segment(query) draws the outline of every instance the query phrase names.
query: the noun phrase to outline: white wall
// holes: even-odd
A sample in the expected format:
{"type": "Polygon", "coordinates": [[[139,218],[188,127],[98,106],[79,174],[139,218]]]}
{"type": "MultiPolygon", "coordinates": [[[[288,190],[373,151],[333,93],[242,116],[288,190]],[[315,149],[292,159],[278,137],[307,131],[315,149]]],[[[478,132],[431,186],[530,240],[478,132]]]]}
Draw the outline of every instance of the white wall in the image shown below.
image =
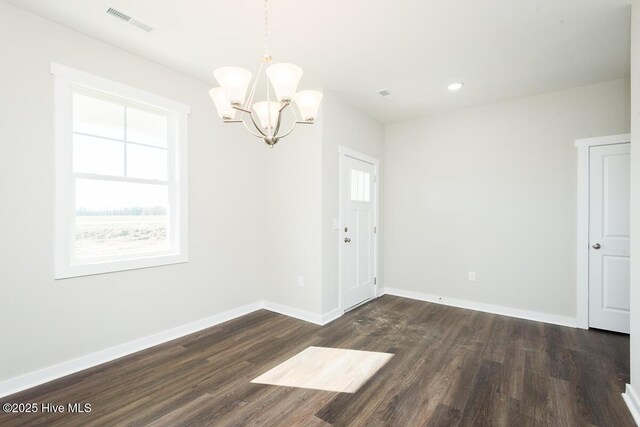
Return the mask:
{"type": "Polygon", "coordinates": [[[241,126],[220,124],[208,94],[209,86],[167,68],[0,2],[0,53],[5,60],[0,70],[0,140],[4,154],[0,158],[0,221],[7,226],[0,228],[0,324],[16,326],[3,332],[0,371],[2,381],[203,319],[233,308],[263,300],[319,316],[337,306],[337,246],[324,251],[326,238],[335,243],[334,231],[328,227],[337,213],[337,146],[344,145],[379,158],[382,154],[383,126],[341,103],[337,96],[327,93],[324,104],[333,109],[325,128],[322,111],[316,126],[302,126],[272,149],[247,134],[241,126]],[[57,62],[191,105],[189,152],[189,263],[64,280],[53,281],[53,213],[54,203],[53,78],[49,72],[51,62],[57,62]],[[328,269],[329,285],[323,284],[323,269],[328,269]],[[298,287],[298,276],[304,277],[304,287],[298,287]],[[323,210],[323,198],[331,201],[323,210]],[[332,258],[323,265],[323,256],[332,258]]]}
{"type": "Polygon", "coordinates": [[[338,308],[339,302],[338,271],[338,230],[333,230],[333,218],[339,218],[339,190],[338,147],[342,145],[382,160],[384,132],[381,124],[345,104],[337,94],[325,90],[320,116],[314,126],[299,126],[291,136],[279,142],[268,154],[267,193],[268,201],[266,209],[269,220],[270,247],[268,254],[271,271],[266,285],[268,301],[294,309],[309,312],[316,315],[328,313],[338,308]],[[298,276],[303,276],[304,287],[298,287],[298,276]]]}
{"type": "MultiPolygon", "coordinates": [[[[632,156],[631,179],[632,183],[631,190],[631,236],[640,236],[640,0],[634,0],[632,16],[631,67],[631,108],[632,156]]],[[[634,237],[631,241],[631,251],[632,255],[631,262],[631,382],[636,398],[640,398],[640,257],[640,238],[634,237]]],[[[635,402],[640,411],[640,401],[635,402]]]]}
{"type": "Polygon", "coordinates": [[[333,230],[333,220],[339,218],[339,164],[338,147],[343,146],[383,161],[384,143],[384,128],[380,123],[363,114],[341,101],[339,95],[329,91],[325,91],[323,100],[324,106],[324,130],[322,152],[322,193],[323,199],[322,210],[323,298],[323,310],[326,314],[339,306],[339,263],[338,242],[339,230],[333,230]]]}
{"type": "Polygon", "coordinates": [[[264,213],[268,219],[267,228],[269,246],[265,255],[269,263],[265,281],[266,301],[319,315],[322,311],[321,216],[321,172],[323,124],[322,110],[316,123],[312,125],[299,125],[291,135],[283,139],[273,148],[269,148],[263,143],[261,148],[266,154],[267,173],[264,179],[266,184],[265,193],[267,200],[264,213]],[[303,277],[304,287],[298,287],[298,276],[303,277]]]}
{"type": "Polygon", "coordinates": [[[206,85],[159,65],[140,58],[0,2],[0,124],[0,224],[0,323],[3,327],[0,355],[0,381],[207,317],[261,299],[267,237],[263,231],[267,220],[260,214],[266,202],[264,149],[240,128],[223,127],[208,96],[206,85]],[[189,263],[184,264],[57,281],[53,280],[54,143],[53,138],[53,80],[49,72],[51,60],[173,99],[191,106],[189,152],[189,263]]]}
{"type": "Polygon", "coordinates": [[[575,318],[576,312],[576,178],[577,156],[574,139],[629,132],[629,81],[620,80],[606,83],[507,102],[467,109],[388,126],[386,130],[384,173],[384,286],[481,303],[575,318]],[[467,281],[467,271],[477,272],[477,283],[467,281]]]}

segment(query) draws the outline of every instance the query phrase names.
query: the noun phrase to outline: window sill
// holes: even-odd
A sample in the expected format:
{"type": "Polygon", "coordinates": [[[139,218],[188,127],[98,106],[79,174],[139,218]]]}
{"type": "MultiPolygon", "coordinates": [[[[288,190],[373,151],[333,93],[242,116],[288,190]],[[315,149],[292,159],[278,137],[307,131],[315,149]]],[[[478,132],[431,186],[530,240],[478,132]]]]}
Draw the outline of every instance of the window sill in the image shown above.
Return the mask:
{"type": "Polygon", "coordinates": [[[56,280],[93,275],[111,273],[124,271],[169,265],[184,263],[188,263],[188,256],[186,255],[172,255],[156,256],[144,258],[139,258],[127,260],[98,262],[94,263],[65,266],[56,268],[54,279],[56,280]]]}

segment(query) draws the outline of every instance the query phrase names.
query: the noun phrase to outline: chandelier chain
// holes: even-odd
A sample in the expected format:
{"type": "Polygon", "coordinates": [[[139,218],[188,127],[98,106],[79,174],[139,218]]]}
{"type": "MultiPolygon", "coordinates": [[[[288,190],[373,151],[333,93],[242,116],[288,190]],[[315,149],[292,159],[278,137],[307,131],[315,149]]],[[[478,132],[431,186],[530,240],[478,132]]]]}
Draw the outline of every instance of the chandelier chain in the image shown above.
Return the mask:
{"type": "Polygon", "coordinates": [[[268,54],[268,45],[269,41],[268,34],[268,0],[264,0],[264,26],[265,46],[265,54],[269,55],[268,54]]]}

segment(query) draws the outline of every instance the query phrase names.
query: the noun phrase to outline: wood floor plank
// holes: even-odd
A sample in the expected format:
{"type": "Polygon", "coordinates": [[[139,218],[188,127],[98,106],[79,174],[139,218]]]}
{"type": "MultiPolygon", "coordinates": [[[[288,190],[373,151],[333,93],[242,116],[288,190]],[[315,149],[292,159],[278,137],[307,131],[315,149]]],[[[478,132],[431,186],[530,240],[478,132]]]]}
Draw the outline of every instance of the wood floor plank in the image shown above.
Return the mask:
{"type": "Polygon", "coordinates": [[[579,330],[389,296],[385,296],[360,307],[322,327],[263,310],[5,398],[1,402],[92,403],[92,412],[83,414],[57,413],[16,414],[0,413],[0,426],[133,426],[156,425],[285,426],[521,426],[631,426],[635,425],[620,395],[629,379],[629,338],[625,335],[595,330],[579,330]],[[253,379],[310,346],[316,346],[393,353],[393,357],[354,394],[249,383],[253,379]]]}

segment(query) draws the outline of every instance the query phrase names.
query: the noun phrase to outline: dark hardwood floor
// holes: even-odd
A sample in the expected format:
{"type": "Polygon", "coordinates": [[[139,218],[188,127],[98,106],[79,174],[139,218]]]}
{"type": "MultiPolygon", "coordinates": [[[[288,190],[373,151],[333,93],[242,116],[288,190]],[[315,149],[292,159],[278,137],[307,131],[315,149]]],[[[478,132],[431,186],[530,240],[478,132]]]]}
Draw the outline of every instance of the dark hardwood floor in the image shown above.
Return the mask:
{"type": "Polygon", "coordinates": [[[93,411],[83,414],[0,414],[0,426],[28,425],[136,425],[399,426],[631,426],[635,425],[620,395],[629,379],[629,336],[593,330],[586,331],[465,310],[389,296],[384,296],[351,312],[323,328],[264,310],[0,400],[4,402],[91,403],[93,411]],[[329,392],[255,384],[249,381],[311,345],[394,353],[394,357],[355,394],[329,392]]]}

